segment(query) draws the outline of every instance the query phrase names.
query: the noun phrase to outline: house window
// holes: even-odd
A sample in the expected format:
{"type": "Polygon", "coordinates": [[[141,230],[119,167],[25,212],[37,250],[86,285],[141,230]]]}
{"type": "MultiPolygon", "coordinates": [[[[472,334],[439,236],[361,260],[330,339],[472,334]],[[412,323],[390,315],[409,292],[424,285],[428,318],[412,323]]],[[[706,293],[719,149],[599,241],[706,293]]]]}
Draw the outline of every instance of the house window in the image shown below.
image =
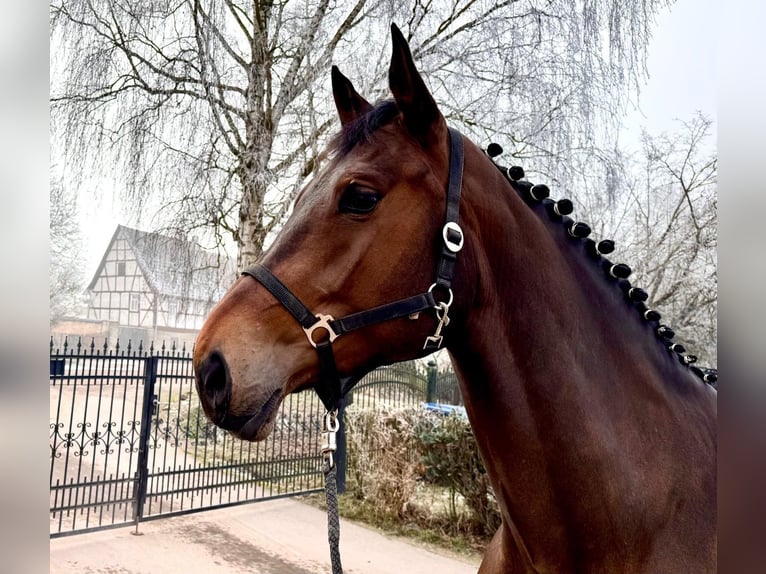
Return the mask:
{"type": "Polygon", "coordinates": [[[136,311],[135,312],[139,311],[140,294],[132,293],[131,295],[130,293],[129,310],[132,312],[136,311]]]}
{"type": "Polygon", "coordinates": [[[126,263],[123,261],[119,262],[117,262],[117,275],[120,276],[125,276],[126,274],[126,263]]]}

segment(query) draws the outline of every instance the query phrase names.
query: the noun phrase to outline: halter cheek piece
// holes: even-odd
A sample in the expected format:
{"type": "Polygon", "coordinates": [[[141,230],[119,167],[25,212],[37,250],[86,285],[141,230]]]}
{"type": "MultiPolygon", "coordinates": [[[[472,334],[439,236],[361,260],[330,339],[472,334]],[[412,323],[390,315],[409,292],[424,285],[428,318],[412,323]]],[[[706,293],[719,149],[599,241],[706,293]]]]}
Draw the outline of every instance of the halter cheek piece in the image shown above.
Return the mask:
{"type": "Polygon", "coordinates": [[[434,351],[440,348],[443,338],[441,331],[449,322],[448,312],[453,300],[451,285],[458,253],[464,245],[464,234],[458,223],[464,157],[462,136],[455,129],[449,128],[450,149],[449,177],[446,198],[445,224],[442,229],[443,243],[438,257],[435,281],[426,292],[370,309],[350,314],[337,320],[326,314],[313,314],[269,269],[257,263],[242,272],[258,281],[275,297],[303,328],[309,342],[317,351],[319,362],[319,381],[314,388],[328,411],[337,408],[340,400],[358,381],[348,377],[341,379],[337,369],[331,345],[339,336],[358,329],[394,319],[416,315],[422,311],[434,308],[438,322],[434,334],[426,338],[423,349],[434,351]],[[447,301],[437,301],[434,292],[446,293],[447,301]]]}

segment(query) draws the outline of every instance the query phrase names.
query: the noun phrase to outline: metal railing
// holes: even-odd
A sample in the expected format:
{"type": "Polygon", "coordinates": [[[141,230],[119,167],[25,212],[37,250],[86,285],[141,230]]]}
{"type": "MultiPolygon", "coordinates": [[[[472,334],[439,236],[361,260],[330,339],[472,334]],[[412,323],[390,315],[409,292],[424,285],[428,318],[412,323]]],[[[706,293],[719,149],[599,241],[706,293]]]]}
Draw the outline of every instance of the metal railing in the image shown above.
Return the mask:
{"type": "Polygon", "coordinates": [[[322,479],[318,432],[323,412],[322,405],[314,393],[291,395],[283,402],[273,434],[262,443],[240,441],[210,424],[205,417],[194,389],[191,355],[185,349],[132,347],[108,349],[76,343],[50,352],[50,536],[56,536],[141,522],[154,518],[320,490],[322,479]]]}
{"type": "MultiPolygon", "coordinates": [[[[101,346],[64,343],[61,349],[55,349],[50,341],[50,537],[140,523],[145,520],[256,501],[319,491],[322,487],[320,436],[323,406],[314,392],[289,395],[282,404],[273,433],[264,441],[256,443],[239,440],[210,424],[203,413],[194,386],[191,353],[184,348],[122,347],[101,346]]],[[[375,370],[360,381],[348,398],[348,409],[413,406],[426,402],[446,402],[460,396],[450,372],[437,373],[434,364],[426,368],[414,363],[404,363],[375,370]]],[[[339,452],[339,487],[343,486],[345,452],[339,452]]]]}

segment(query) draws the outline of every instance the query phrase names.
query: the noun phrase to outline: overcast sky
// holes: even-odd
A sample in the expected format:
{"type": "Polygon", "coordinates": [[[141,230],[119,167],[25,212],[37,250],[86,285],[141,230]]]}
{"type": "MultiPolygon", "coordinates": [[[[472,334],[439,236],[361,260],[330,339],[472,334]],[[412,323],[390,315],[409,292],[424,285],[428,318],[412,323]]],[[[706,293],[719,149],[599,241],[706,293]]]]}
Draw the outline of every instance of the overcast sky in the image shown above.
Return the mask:
{"type": "MultiPolygon", "coordinates": [[[[647,65],[649,76],[648,82],[641,91],[638,102],[624,120],[625,127],[620,137],[620,145],[627,150],[638,149],[642,127],[652,135],[677,129],[676,119],[689,120],[698,109],[717,123],[716,80],[716,40],[718,36],[717,19],[714,0],[678,0],[672,8],[658,16],[649,48],[647,65]]],[[[80,197],[81,226],[84,236],[88,238],[84,245],[86,265],[85,280],[89,282],[118,223],[127,223],[109,193],[104,193],[101,200],[80,197]]]]}
{"type": "Polygon", "coordinates": [[[715,0],[679,0],[671,9],[658,16],[648,54],[647,67],[650,79],[639,95],[639,107],[625,118],[625,128],[621,136],[621,144],[627,146],[638,145],[642,126],[652,135],[677,129],[676,119],[689,120],[697,110],[701,111],[717,125],[716,72],[716,43],[718,36],[718,23],[715,0]]]}

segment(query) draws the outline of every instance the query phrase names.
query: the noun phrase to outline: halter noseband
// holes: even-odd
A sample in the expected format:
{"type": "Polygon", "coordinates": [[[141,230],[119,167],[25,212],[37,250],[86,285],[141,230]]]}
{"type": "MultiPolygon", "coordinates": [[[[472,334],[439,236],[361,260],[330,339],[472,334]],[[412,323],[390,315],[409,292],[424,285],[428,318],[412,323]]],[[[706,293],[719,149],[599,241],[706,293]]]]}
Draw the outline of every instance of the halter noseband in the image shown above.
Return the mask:
{"type": "Polygon", "coordinates": [[[337,371],[331,344],[340,336],[351,331],[390,320],[414,315],[428,309],[435,309],[438,322],[435,333],[427,338],[423,348],[434,351],[441,347],[442,339],[441,331],[449,322],[448,310],[454,298],[451,287],[457,256],[464,243],[464,234],[458,223],[464,157],[462,136],[455,130],[449,127],[450,145],[449,177],[446,198],[445,224],[442,229],[443,244],[440,251],[437,266],[436,279],[426,292],[370,309],[350,314],[337,320],[330,315],[312,313],[269,269],[257,263],[242,272],[258,281],[275,297],[303,328],[309,342],[318,353],[320,376],[315,389],[328,411],[337,408],[339,402],[357,381],[349,377],[341,379],[337,371]],[[433,294],[437,290],[447,293],[447,301],[437,301],[433,294]],[[326,337],[318,341],[314,340],[314,332],[321,329],[327,332],[326,337]]]}

